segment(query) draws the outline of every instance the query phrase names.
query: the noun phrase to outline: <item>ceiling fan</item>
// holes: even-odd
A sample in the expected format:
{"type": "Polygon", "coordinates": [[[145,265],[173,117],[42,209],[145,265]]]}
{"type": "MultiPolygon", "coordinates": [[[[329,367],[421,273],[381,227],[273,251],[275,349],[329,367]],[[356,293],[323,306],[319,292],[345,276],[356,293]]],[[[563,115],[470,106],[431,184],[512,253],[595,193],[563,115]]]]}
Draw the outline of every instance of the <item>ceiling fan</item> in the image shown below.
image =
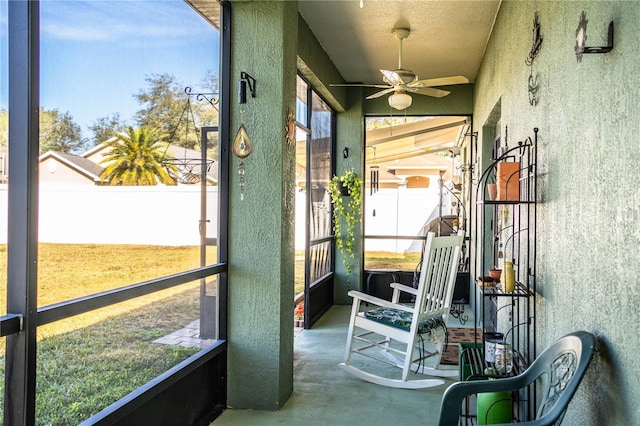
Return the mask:
{"type": "Polygon", "coordinates": [[[388,100],[390,106],[398,110],[402,110],[407,108],[412,104],[412,99],[408,92],[440,98],[449,94],[451,92],[434,87],[439,86],[469,83],[469,80],[463,76],[456,76],[419,80],[416,74],[411,71],[402,68],[402,42],[410,35],[410,29],[406,28],[396,28],[392,32],[399,41],[399,54],[398,69],[394,70],[380,70],[383,75],[383,81],[387,84],[333,84],[330,86],[371,87],[383,89],[365,98],[372,99],[380,97],[393,92],[388,100]]]}

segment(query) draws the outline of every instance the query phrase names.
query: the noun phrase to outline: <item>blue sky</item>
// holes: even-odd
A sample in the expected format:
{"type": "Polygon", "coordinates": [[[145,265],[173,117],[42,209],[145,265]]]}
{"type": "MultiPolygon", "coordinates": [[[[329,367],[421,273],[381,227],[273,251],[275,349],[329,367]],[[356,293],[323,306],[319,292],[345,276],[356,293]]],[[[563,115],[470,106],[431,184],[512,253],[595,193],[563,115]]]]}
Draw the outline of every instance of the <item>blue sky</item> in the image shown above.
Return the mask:
{"type": "MultiPolygon", "coordinates": [[[[68,112],[82,128],[85,137],[90,136],[87,127],[97,119],[118,112],[123,120],[129,120],[140,106],[132,96],[148,86],[144,78],[153,74],[168,73],[174,75],[181,86],[191,86],[194,92],[206,91],[202,83],[207,71],[218,73],[218,31],[181,0],[138,0],[82,1],[42,0],[40,8],[41,20],[41,105],[45,108],[68,112]]],[[[0,45],[0,66],[2,73],[0,84],[0,107],[7,107],[7,0],[0,0],[0,24],[2,41],[0,45]]]]}

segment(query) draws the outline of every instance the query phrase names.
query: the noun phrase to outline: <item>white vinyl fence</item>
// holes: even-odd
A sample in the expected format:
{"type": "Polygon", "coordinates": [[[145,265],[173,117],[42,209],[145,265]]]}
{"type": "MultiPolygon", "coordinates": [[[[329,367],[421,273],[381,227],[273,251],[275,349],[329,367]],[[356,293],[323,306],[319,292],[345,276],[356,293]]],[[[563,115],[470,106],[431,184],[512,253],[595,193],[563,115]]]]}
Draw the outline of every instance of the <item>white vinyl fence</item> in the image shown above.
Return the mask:
{"type": "MultiPolygon", "coordinates": [[[[51,184],[40,185],[39,210],[39,241],[49,243],[94,244],[125,244],[181,246],[186,245],[195,246],[200,245],[201,185],[165,186],[112,187],[107,186],[51,184]]],[[[210,185],[207,189],[207,237],[216,238],[217,232],[218,188],[210,185]]],[[[7,243],[7,185],[0,185],[0,243],[7,243]]]]}
{"type": "MultiPolygon", "coordinates": [[[[49,243],[88,244],[127,244],[175,246],[189,245],[195,246],[200,244],[201,185],[124,187],[120,186],[67,185],[59,183],[42,183],[40,187],[39,212],[39,241],[49,243]]],[[[421,235],[422,229],[430,215],[438,206],[438,190],[401,189],[382,189],[374,195],[365,194],[364,217],[368,235],[421,235]]],[[[206,226],[208,238],[217,238],[218,187],[208,185],[206,200],[207,221],[206,226]]],[[[296,250],[304,250],[304,229],[305,191],[296,191],[296,250]]],[[[367,244],[367,250],[399,252],[413,251],[412,241],[370,240],[367,244]]],[[[0,243],[7,243],[7,184],[0,184],[0,243]]]]}

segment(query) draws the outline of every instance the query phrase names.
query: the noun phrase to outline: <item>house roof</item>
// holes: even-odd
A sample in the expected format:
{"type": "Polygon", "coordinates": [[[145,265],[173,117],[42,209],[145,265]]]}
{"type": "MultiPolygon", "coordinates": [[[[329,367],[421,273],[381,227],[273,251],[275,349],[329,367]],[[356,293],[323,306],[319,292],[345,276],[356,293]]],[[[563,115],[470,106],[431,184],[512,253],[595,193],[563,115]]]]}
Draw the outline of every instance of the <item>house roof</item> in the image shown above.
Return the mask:
{"type": "Polygon", "coordinates": [[[77,155],[54,151],[48,151],[40,156],[39,160],[41,163],[47,159],[52,158],[72,169],[84,176],[95,182],[102,182],[100,176],[104,168],[90,160],[81,156],[77,155]]]}

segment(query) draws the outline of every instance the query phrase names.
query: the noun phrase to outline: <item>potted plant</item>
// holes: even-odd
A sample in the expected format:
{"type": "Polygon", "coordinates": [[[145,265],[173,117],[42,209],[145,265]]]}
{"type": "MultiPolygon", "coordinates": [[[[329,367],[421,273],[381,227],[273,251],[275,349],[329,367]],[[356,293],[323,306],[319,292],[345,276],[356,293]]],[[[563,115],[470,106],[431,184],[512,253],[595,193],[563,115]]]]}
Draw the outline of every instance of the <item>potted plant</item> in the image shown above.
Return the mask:
{"type": "Polygon", "coordinates": [[[348,170],[342,176],[334,176],[329,182],[329,192],[333,208],[333,229],[336,242],[336,246],[341,252],[346,273],[347,284],[348,288],[350,284],[350,275],[352,271],[351,263],[350,259],[355,258],[354,248],[355,246],[355,231],[361,219],[362,189],[362,180],[356,172],[352,170],[348,170]],[[343,236],[343,224],[345,228],[343,236]]]}

